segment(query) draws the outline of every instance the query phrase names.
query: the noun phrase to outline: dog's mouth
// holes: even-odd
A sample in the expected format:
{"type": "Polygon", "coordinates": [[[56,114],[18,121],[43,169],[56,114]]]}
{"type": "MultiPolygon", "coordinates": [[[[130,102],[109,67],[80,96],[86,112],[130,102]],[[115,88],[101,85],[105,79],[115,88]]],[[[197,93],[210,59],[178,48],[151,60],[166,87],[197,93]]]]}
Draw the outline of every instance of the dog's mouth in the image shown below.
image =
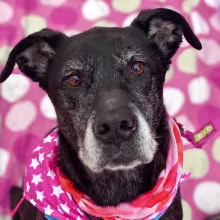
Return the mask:
{"type": "Polygon", "coordinates": [[[134,168],[140,165],[140,164],[144,164],[142,163],[144,162],[139,159],[135,158],[131,158],[126,155],[125,156],[123,152],[119,152],[121,153],[116,154],[107,164],[104,168],[104,169],[116,171],[119,170],[129,170],[134,168]]]}
{"type": "Polygon", "coordinates": [[[117,171],[120,170],[129,170],[134,169],[139,166],[143,164],[148,164],[153,160],[156,149],[155,149],[157,145],[156,141],[153,141],[153,144],[148,146],[149,145],[143,146],[139,144],[144,144],[140,138],[138,134],[136,135],[138,136],[129,141],[132,143],[121,143],[119,148],[116,144],[97,145],[93,148],[93,152],[81,153],[80,154],[81,161],[91,170],[94,172],[101,172],[105,170],[117,171]]]}

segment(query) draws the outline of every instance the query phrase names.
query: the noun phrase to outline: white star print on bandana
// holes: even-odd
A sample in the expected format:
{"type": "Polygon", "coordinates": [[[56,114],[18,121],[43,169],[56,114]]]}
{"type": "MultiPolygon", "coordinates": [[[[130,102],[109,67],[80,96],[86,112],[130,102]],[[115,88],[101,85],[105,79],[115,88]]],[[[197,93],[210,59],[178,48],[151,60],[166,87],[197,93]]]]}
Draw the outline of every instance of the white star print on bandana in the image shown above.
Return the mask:
{"type": "Polygon", "coordinates": [[[44,159],[44,153],[39,153],[39,158],[38,159],[41,164],[42,164],[42,162],[44,159]]]}
{"type": "Polygon", "coordinates": [[[64,193],[64,191],[62,189],[60,185],[58,186],[52,186],[53,190],[53,195],[56,195],[59,199],[60,195],[60,194],[64,193]]]}
{"type": "Polygon", "coordinates": [[[52,178],[53,180],[56,175],[54,172],[55,171],[49,170],[47,174],[47,176],[52,178]]]}
{"type": "Polygon", "coordinates": [[[44,137],[44,143],[47,143],[52,141],[53,137],[49,135],[49,137],[48,135],[45,139],[44,137]]]}
{"type": "Polygon", "coordinates": [[[26,191],[29,192],[30,188],[30,186],[28,182],[26,184],[26,191]]]}
{"type": "Polygon", "coordinates": [[[39,163],[35,157],[33,160],[32,158],[32,162],[30,166],[31,168],[32,166],[35,170],[39,164],[39,163]]]}
{"type": "Polygon", "coordinates": [[[37,147],[32,151],[34,152],[38,151],[43,148],[40,146],[39,146],[37,147]]]}
{"type": "Polygon", "coordinates": [[[45,191],[38,192],[40,191],[36,191],[37,199],[41,201],[42,203],[43,199],[44,197],[45,199],[44,192],[45,191]]]}
{"type": "Polygon", "coordinates": [[[43,180],[41,178],[41,174],[37,175],[32,174],[34,175],[33,176],[32,183],[34,183],[37,187],[38,183],[43,182],[43,180]]]}

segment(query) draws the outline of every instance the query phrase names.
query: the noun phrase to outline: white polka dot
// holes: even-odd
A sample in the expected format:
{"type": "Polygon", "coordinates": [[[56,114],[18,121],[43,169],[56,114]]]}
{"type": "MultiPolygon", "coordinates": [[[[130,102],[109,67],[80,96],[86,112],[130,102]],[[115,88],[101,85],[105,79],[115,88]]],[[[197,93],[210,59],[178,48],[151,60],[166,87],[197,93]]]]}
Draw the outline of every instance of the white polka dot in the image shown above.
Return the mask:
{"type": "Polygon", "coordinates": [[[184,103],[185,98],[183,92],[180,90],[176,88],[170,87],[165,87],[164,90],[164,102],[168,112],[171,116],[173,116],[177,113],[179,112],[179,111],[182,107],[184,103]]]}
{"type": "Polygon", "coordinates": [[[42,17],[37,15],[27,15],[22,18],[21,24],[24,30],[25,36],[26,36],[33,33],[38,31],[44,28],[46,28],[47,24],[46,20],[42,17]]]}
{"type": "Polygon", "coordinates": [[[199,209],[208,214],[212,215],[216,214],[220,212],[220,184],[216,182],[212,181],[205,181],[207,182],[200,183],[195,189],[193,197],[196,204],[199,209]]]}
{"type": "Polygon", "coordinates": [[[4,1],[0,1],[0,24],[2,23],[6,23],[10,21],[10,20],[13,16],[13,9],[9,4],[4,1]]]}
{"type": "Polygon", "coordinates": [[[82,15],[83,15],[85,19],[93,21],[99,19],[103,17],[107,17],[110,13],[110,10],[108,5],[105,1],[99,0],[93,1],[95,0],[88,0],[84,2],[82,8],[82,15]]]}
{"type": "Polygon", "coordinates": [[[11,220],[11,217],[9,216],[4,215],[0,215],[0,220],[11,220]]]}
{"type": "Polygon", "coordinates": [[[166,73],[166,77],[165,75],[166,81],[167,83],[172,77],[174,73],[174,70],[172,65],[170,65],[170,67],[168,71],[166,73]]]}
{"type": "Polygon", "coordinates": [[[66,3],[68,1],[66,0],[40,0],[41,4],[43,5],[56,6],[60,6],[66,3]]]}
{"type": "Polygon", "coordinates": [[[212,151],[212,155],[214,159],[218,162],[220,162],[220,137],[218,138],[217,138],[213,144],[212,151]]]}
{"type": "Polygon", "coordinates": [[[215,30],[220,31],[220,25],[219,18],[219,14],[216,13],[214,14],[210,17],[210,23],[215,30]]]}
{"type": "Polygon", "coordinates": [[[108,20],[98,20],[100,21],[96,22],[94,26],[105,27],[113,27],[117,26],[117,24],[108,20]]]}
{"type": "Polygon", "coordinates": [[[194,34],[200,34],[207,35],[209,32],[210,31],[209,26],[205,19],[196,11],[193,11],[191,14],[192,23],[194,32],[196,33],[194,34]]]}
{"type": "Polygon", "coordinates": [[[8,56],[12,49],[13,48],[7,45],[4,45],[0,47],[0,65],[4,66],[6,64],[8,57],[8,56]]]}
{"type": "Polygon", "coordinates": [[[64,33],[65,34],[70,37],[76,35],[80,33],[80,31],[78,30],[70,29],[72,30],[67,30],[63,31],[64,33]]]}
{"type": "Polygon", "coordinates": [[[24,97],[25,93],[26,95],[29,89],[30,85],[30,84],[29,80],[24,76],[20,74],[12,74],[1,86],[1,96],[6,100],[11,103],[17,101],[23,97],[24,97]]]}
{"type": "Polygon", "coordinates": [[[191,213],[192,213],[190,205],[184,200],[182,198],[182,202],[183,214],[183,220],[191,220],[191,213]]]}
{"type": "Polygon", "coordinates": [[[190,178],[191,178],[195,179],[204,177],[208,172],[209,168],[209,159],[207,153],[203,150],[195,148],[196,149],[190,149],[185,151],[184,154],[184,161],[183,163],[184,173],[187,172],[191,172],[191,174],[190,178]]]}
{"type": "Polygon", "coordinates": [[[218,0],[204,0],[205,3],[209,6],[213,8],[218,8],[220,5],[220,1],[218,0]]]}
{"type": "Polygon", "coordinates": [[[56,119],[56,114],[53,106],[48,96],[46,94],[42,99],[40,105],[41,112],[46,118],[51,119],[56,119]]]}
{"type": "Polygon", "coordinates": [[[117,11],[124,13],[130,13],[134,11],[139,8],[140,4],[141,4],[141,0],[113,0],[112,3],[113,8],[117,11]]]}
{"type": "Polygon", "coordinates": [[[8,162],[10,157],[9,152],[2,148],[0,148],[0,159],[1,163],[0,170],[0,176],[4,176],[5,172],[7,168],[8,162]]]}
{"type": "Polygon", "coordinates": [[[135,18],[137,17],[138,13],[133,13],[135,14],[132,14],[126,17],[123,22],[122,25],[123,27],[130,26],[130,25],[135,18]]]}
{"type": "Polygon", "coordinates": [[[211,39],[200,39],[201,42],[203,47],[201,51],[198,52],[198,56],[205,64],[210,65],[214,65],[220,63],[220,44],[218,44],[215,40],[211,39]]]}
{"type": "Polygon", "coordinates": [[[12,131],[23,131],[27,129],[34,121],[35,120],[37,115],[37,111],[34,105],[29,101],[20,101],[12,106],[9,110],[7,114],[5,119],[5,123],[8,129],[12,131]]]}
{"type": "Polygon", "coordinates": [[[190,100],[193,104],[200,104],[205,102],[209,99],[210,95],[210,87],[208,81],[203,77],[199,77],[192,80],[191,81],[188,86],[188,92],[190,100]]]}
{"type": "Polygon", "coordinates": [[[187,49],[186,49],[179,54],[177,58],[177,66],[179,70],[187,74],[196,74],[197,72],[197,60],[196,51],[194,49],[190,48],[189,48],[187,49]]]}
{"type": "Polygon", "coordinates": [[[190,13],[194,7],[198,6],[200,2],[200,0],[185,0],[183,3],[182,8],[183,6],[183,10],[187,13],[190,13]]]}

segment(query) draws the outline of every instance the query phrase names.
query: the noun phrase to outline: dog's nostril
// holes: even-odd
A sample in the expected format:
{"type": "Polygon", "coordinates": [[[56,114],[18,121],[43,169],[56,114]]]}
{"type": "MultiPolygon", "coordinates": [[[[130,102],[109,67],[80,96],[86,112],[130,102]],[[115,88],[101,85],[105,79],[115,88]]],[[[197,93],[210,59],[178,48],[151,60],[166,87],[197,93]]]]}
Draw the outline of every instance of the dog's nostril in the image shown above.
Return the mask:
{"type": "Polygon", "coordinates": [[[120,129],[123,130],[132,130],[134,128],[134,124],[132,120],[123,120],[120,125],[120,129]]]}
{"type": "Polygon", "coordinates": [[[110,131],[110,127],[106,124],[102,124],[104,125],[101,125],[98,131],[98,134],[103,135],[109,132],[110,131]]]}

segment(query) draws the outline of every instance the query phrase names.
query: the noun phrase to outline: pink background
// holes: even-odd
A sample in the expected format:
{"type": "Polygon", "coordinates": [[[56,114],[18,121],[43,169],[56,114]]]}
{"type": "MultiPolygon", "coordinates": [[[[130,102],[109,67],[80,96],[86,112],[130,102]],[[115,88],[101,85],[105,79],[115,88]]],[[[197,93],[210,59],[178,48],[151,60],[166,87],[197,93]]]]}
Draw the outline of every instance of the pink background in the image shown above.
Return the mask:
{"type": "MultiPolygon", "coordinates": [[[[171,116],[175,116],[188,129],[194,131],[211,120],[219,131],[220,127],[220,23],[219,0],[147,0],[44,0],[0,0],[0,70],[4,65],[8,54],[13,46],[26,35],[45,27],[63,31],[68,35],[72,35],[97,25],[104,26],[127,26],[142,8],[168,7],[182,13],[191,25],[203,44],[203,49],[200,53],[193,49],[184,41],[178,52],[174,57],[171,69],[168,73],[164,93],[165,103],[171,116]]],[[[21,185],[26,161],[31,151],[50,128],[56,125],[55,114],[50,102],[45,93],[26,78],[15,68],[13,74],[6,82],[0,86],[0,220],[9,213],[8,191],[12,185],[21,185]]],[[[199,220],[209,215],[220,213],[220,137],[219,132],[211,140],[204,145],[204,150],[189,149],[185,151],[185,159],[184,170],[193,172],[190,181],[182,183],[182,193],[185,220],[199,220]]],[[[184,142],[185,146],[189,144],[184,142]]]]}

